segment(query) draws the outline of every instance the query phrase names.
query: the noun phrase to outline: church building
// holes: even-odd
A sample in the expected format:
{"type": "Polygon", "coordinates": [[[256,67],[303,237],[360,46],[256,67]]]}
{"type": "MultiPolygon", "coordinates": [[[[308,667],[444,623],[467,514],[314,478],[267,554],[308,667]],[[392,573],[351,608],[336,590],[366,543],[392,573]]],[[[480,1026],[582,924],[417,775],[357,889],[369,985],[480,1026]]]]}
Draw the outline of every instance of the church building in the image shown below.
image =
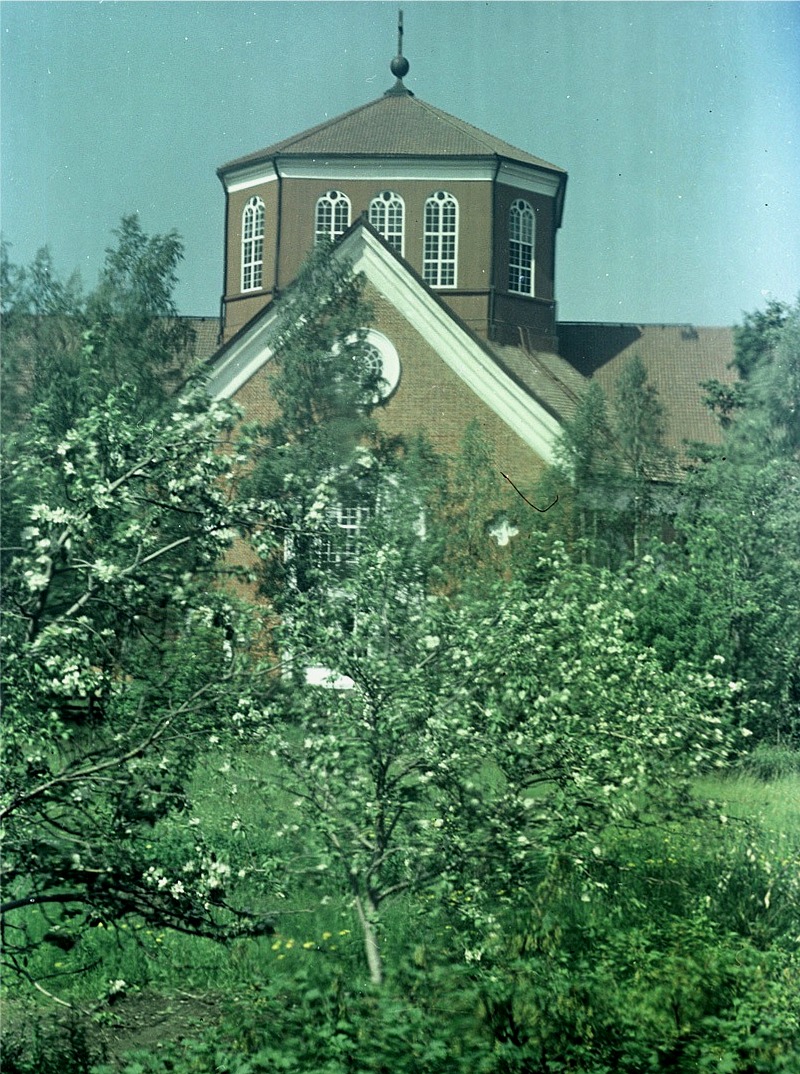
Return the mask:
{"type": "Polygon", "coordinates": [[[381,97],[296,135],[225,164],[217,171],[225,193],[224,278],[218,349],[210,361],[209,391],[217,398],[235,398],[250,420],[267,420],[276,413],[267,382],[276,299],[291,284],[308,252],[323,238],[336,241],[335,251],[367,278],[366,295],[375,313],[368,337],[371,355],[380,366],[384,397],[376,417],[388,433],[424,431],[437,450],[456,452],[468,425],[477,419],[494,451],[498,468],[528,487],[553,457],[553,447],[592,375],[611,389],[623,363],[635,354],[642,358],[666,408],[668,441],[679,453],[686,440],[718,440],[717,424],[703,406],[700,380],[733,380],[728,366],[733,356],[732,331],[681,326],[558,323],[556,300],[556,239],[564,210],[567,173],[560,167],[488,134],[420,99],[403,85],[410,66],[401,51],[390,64],[395,81],[381,97]]]}

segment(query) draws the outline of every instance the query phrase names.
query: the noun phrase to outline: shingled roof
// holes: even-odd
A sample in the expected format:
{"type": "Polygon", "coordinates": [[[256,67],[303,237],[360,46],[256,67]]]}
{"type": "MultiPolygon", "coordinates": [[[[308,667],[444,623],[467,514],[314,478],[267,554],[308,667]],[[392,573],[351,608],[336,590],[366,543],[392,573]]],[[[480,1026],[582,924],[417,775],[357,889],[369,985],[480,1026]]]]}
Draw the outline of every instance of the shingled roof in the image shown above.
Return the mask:
{"type": "Polygon", "coordinates": [[[574,418],[579,402],[586,390],[587,380],[560,356],[547,352],[525,350],[520,347],[489,343],[488,347],[498,364],[517,381],[526,392],[542,403],[563,422],[574,418]]]}
{"type": "Polygon", "coordinates": [[[667,444],[685,459],[687,442],[719,443],[722,439],[719,423],[703,402],[704,394],[699,382],[715,379],[730,384],[738,378],[730,366],[734,356],[733,329],[721,327],[697,327],[690,325],[575,323],[560,323],[558,327],[559,347],[562,356],[582,374],[598,380],[608,397],[613,397],[614,387],[624,365],[635,356],[640,357],[647,371],[649,381],[656,389],[665,408],[667,444]]]}
{"type": "Polygon", "coordinates": [[[433,106],[406,92],[401,94],[391,93],[265,148],[229,162],[218,169],[218,175],[222,176],[240,167],[276,158],[301,156],[314,158],[375,157],[501,158],[565,175],[564,169],[540,159],[433,106]]]}

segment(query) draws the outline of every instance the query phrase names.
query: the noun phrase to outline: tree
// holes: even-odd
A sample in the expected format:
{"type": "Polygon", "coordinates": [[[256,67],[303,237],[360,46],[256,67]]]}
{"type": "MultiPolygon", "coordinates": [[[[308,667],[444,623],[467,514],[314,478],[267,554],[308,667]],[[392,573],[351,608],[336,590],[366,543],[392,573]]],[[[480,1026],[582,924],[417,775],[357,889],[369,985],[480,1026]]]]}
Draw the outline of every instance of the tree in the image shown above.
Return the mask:
{"type": "Polygon", "coordinates": [[[233,412],[195,393],[178,400],[169,421],[141,422],[122,388],[75,423],[61,443],[47,442],[37,431],[19,441],[7,475],[10,499],[26,517],[6,573],[3,766],[5,785],[0,812],[4,834],[5,901],[2,907],[7,959],[19,970],[34,939],[30,907],[40,907],[57,943],[72,944],[89,920],[118,922],[130,914],[185,932],[218,936],[266,927],[237,910],[225,891],[230,871],[226,850],[207,841],[202,827],[193,827],[190,781],[196,761],[209,749],[209,739],[223,739],[235,729],[252,628],[249,615],[217,583],[225,574],[222,559],[235,531],[248,524],[251,514],[230,497],[231,461],[224,450],[235,419],[233,412]]]}
{"type": "Polygon", "coordinates": [[[75,272],[65,284],[56,275],[49,250],[45,248],[39,251],[27,270],[16,266],[9,259],[8,244],[3,241],[0,247],[2,282],[2,371],[3,381],[2,408],[3,426],[6,431],[28,417],[33,407],[46,403],[55,423],[62,432],[69,427],[71,416],[78,411],[84,304],[79,276],[75,272]]]}
{"type": "Polygon", "coordinates": [[[316,501],[319,482],[324,481],[331,508],[345,501],[353,510],[361,506],[356,499],[363,489],[365,511],[375,491],[359,462],[361,448],[382,455],[391,449],[380,436],[371,414],[379,400],[380,373],[373,364],[364,342],[372,311],[364,298],[364,278],[353,274],[351,265],[338,259],[329,245],[320,244],[311,253],[293,285],[280,299],[270,367],[270,390],[279,412],[263,426],[249,429],[252,470],[247,486],[251,493],[281,506],[279,524],[262,550],[265,567],[261,588],[277,606],[313,582],[316,536],[310,536],[303,521],[316,501]]]}
{"type": "Polygon", "coordinates": [[[615,386],[612,425],[619,452],[627,487],[633,560],[639,562],[647,519],[658,509],[654,492],[656,482],[674,478],[674,460],[672,452],[665,446],[665,431],[664,410],[655,387],[648,383],[647,370],[638,356],[631,359],[623,369],[615,386]]]}
{"type": "Polygon", "coordinates": [[[738,683],[742,698],[760,702],[757,714],[747,719],[758,737],[797,743],[800,700],[796,655],[800,647],[800,572],[798,568],[800,461],[800,337],[797,308],[782,308],[783,326],[776,330],[771,318],[747,318],[747,354],[761,353],[762,361],[748,364],[748,379],[740,384],[740,406],[723,420],[723,445],[699,450],[699,461],[682,486],[676,521],[680,544],[662,549],[657,561],[644,565],[642,582],[645,598],[637,603],[643,642],[656,645],[670,663],[681,661],[700,666],[714,657],[723,661],[732,682],[738,683]],[[758,345],[753,327],[761,322],[766,336],[758,345]]]}
{"type": "Polygon", "coordinates": [[[771,362],[775,346],[790,317],[790,306],[780,301],[770,299],[765,310],[759,310],[745,315],[742,325],[734,329],[735,354],[732,364],[743,380],[749,380],[755,370],[771,362]]]}
{"type": "Polygon", "coordinates": [[[418,893],[440,874],[442,863],[436,821],[424,818],[438,815],[460,756],[454,736],[444,743],[447,728],[455,735],[461,713],[449,711],[439,634],[444,607],[427,593],[413,526],[420,506],[397,487],[392,501],[373,517],[346,582],[322,600],[313,588],[296,595],[291,614],[278,632],[284,651],[295,654],[298,674],[290,690],[274,702],[272,747],[278,759],[277,783],[295,799],[302,819],[303,842],[285,868],[291,876],[303,861],[311,874],[322,870],[354,906],[362,932],[366,959],[372,982],[380,985],[385,975],[380,939],[383,905],[402,894],[418,893]],[[324,670],[323,686],[301,686],[308,662],[324,670]]]}
{"type": "Polygon", "coordinates": [[[172,295],[184,247],[176,234],[146,236],[136,215],[124,216],[115,232],[116,246],[108,248],[97,288],[84,297],[77,272],[64,283],[57,277],[48,248],[40,249],[29,268],[20,268],[9,262],[7,244],[2,247],[3,304],[2,309],[4,394],[3,415],[6,429],[25,421],[36,407],[39,421],[48,420],[53,437],[63,437],[75,419],[123,383],[136,390],[127,405],[136,405],[143,416],[166,411],[168,398],[186,379],[193,365],[193,331],[187,319],[178,317],[172,295]]]}
{"type": "Polygon", "coordinates": [[[571,507],[573,536],[579,543],[580,555],[584,562],[590,561],[598,565],[609,565],[616,560],[613,545],[618,532],[620,508],[618,504],[621,478],[618,446],[611,426],[605,394],[597,381],[591,381],[584,395],[579,402],[573,420],[566,422],[556,447],[557,469],[572,489],[571,500],[565,496],[564,509],[571,507]]]}
{"type": "Polygon", "coordinates": [[[217,937],[267,928],[262,915],[245,914],[228,895],[231,850],[193,822],[191,784],[197,760],[242,727],[253,670],[248,648],[258,620],[227,592],[225,555],[234,536],[269,523],[269,505],[237,502],[233,429],[238,419],[233,409],[210,403],[203,389],[187,386],[180,398],[172,392],[189,356],[187,329],[176,321],[171,293],[183,248],[175,235],[146,237],[135,217],[126,217],[108,254],[98,289],[84,301],[75,280],[61,284],[44,250],[28,270],[15,269],[4,255],[4,354],[17,391],[6,428],[3,470],[5,618],[4,625],[3,853],[5,880],[2,925],[7,959],[23,973],[43,915],[53,943],[71,947],[90,921],[117,923],[131,914],[170,928],[217,937]]]}
{"type": "Polygon", "coordinates": [[[630,555],[636,563],[641,557],[644,540],[653,528],[652,521],[663,510],[661,484],[674,478],[674,456],[665,444],[664,408],[639,356],[629,360],[616,381],[610,407],[601,386],[592,380],[578,405],[574,417],[566,423],[556,446],[556,474],[571,487],[571,495],[565,495],[562,510],[568,523],[552,523],[561,536],[576,545],[581,560],[599,566],[619,567],[630,555]]]}

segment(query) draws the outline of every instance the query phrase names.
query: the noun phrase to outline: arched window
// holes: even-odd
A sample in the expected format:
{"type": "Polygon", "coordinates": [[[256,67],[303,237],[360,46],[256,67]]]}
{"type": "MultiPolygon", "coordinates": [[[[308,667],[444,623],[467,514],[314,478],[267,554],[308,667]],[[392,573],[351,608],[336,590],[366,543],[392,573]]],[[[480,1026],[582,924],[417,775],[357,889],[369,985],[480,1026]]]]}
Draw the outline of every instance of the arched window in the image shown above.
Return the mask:
{"type": "Polygon", "coordinates": [[[384,334],[372,329],[368,329],[364,341],[364,352],[370,373],[375,375],[378,380],[378,390],[373,403],[388,399],[397,387],[400,380],[401,372],[400,360],[396,347],[384,334]]]}
{"type": "Polygon", "coordinates": [[[248,202],[244,209],[242,223],[242,291],[261,289],[263,280],[263,252],[265,207],[261,198],[254,196],[248,202]]]}
{"type": "Polygon", "coordinates": [[[388,243],[398,252],[402,255],[404,251],[404,202],[398,194],[388,190],[382,192],[372,199],[369,208],[369,222],[388,243]]]}
{"type": "Polygon", "coordinates": [[[319,242],[324,239],[335,240],[346,231],[350,223],[350,202],[346,195],[336,190],[330,190],[319,198],[316,205],[315,228],[315,242],[319,242]]]}
{"type": "Polygon", "coordinates": [[[446,191],[438,191],[430,196],[425,202],[424,227],[423,275],[425,282],[434,287],[454,287],[456,283],[457,235],[458,223],[458,207],[456,199],[446,191]]]}
{"type": "Polygon", "coordinates": [[[515,200],[511,206],[509,216],[509,278],[508,287],[510,292],[527,295],[534,295],[534,245],[535,217],[531,205],[523,200],[515,200]]]}

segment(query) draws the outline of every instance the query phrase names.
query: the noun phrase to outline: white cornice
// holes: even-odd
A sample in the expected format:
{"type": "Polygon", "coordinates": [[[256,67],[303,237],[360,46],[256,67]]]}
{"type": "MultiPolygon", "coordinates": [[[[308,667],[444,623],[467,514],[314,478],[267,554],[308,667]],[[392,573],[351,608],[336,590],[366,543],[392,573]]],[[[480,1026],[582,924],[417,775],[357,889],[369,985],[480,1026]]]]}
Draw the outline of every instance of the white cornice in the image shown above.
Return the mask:
{"type": "Polygon", "coordinates": [[[222,176],[222,180],[227,193],[232,193],[276,181],[277,177],[276,171],[270,162],[263,162],[238,170],[233,177],[222,176]]]}
{"type": "Polygon", "coordinates": [[[497,178],[498,183],[530,192],[553,197],[557,194],[562,179],[558,174],[537,169],[510,161],[504,161],[499,170],[497,178]]]}
{"type": "MultiPolygon", "coordinates": [[[[320,157],[315,158],[297,157],[282,157],[275,163],[271,160],[245,166],[222,178],[226,191],[231,193],[275,181],[278,171],[283,179],[306,179],[330,181],[363,180],[385,185],[396,181],[461,182],[492,182],[498,167],[494,159],[478,160],[416,159],[412,158],[398,159],[384,157],[366,158],[320,157]]],[[[558,175],[535,166],[505,161],[501,165],[497,178],[500,183],[540,194],[555,196],[561,180],[558,175]]]]}
{"type": "MultiPolygon", "coordinates": [[[[561,429],[558,420],[504,372],[477,341],[463,329],[453,317],[381,243],[370,231],[360,226],[336,248],[336,256],[350,260],[356,272],[362,272],[376,289],[407,319],[441,358],[480,399],[497,414],[514,433],[547,463],[553,462],[553,448],[561,429]]],[[[208,391],[215,399],[231,398],[273,355],[269,343],[277,313],[273,311],[265,315],[228,348],[215,364],[208,381],[208,391]]]]}

